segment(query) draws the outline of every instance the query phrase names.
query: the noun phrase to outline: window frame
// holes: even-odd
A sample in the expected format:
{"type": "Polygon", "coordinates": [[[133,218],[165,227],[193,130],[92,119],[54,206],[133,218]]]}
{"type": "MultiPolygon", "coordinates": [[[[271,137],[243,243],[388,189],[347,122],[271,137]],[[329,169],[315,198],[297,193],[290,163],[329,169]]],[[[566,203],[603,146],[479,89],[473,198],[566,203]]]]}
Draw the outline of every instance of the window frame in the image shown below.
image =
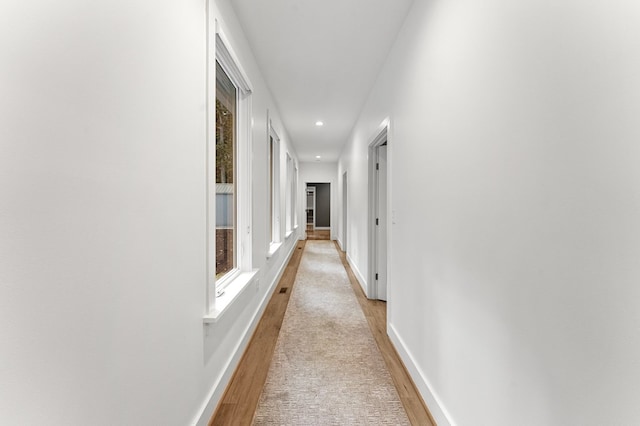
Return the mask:
{"type": "MultiPolygon", "coordinates": [[[[218,104],[218,71],[221,70],[232,85],[235,91],[234,104],[235,108],[232,112],[234,121],[233,132],[233,161],[232,180],[231,184],[233,188],[232,197],[232,209],[233,239],[232,268],[218,278],[217,262],[218,248],[215,246],[215,252],[216,260],[214,268],[214,274],[216,277],[216,292],[220,294],[225,288],[219,283],[228,281],[228,277],[237,274],[238,268],[238,251],[237,249],[239,240],[238,229],[238,193],[237,189],[238,177],[238,145],[239,139],[238,135],[239,119],[239,105],[240,91],[236,83],[232,81],[228,74],[216,58],[216,103],[215,107],[216,121],[215,135],[216,139],[214,146],[215,159],[213,169],[216,176],[215,181],[215,195],[217,204],[220,200],[218,189],[219,186],[223,186],[226,182],[218,182],[217,177],[218,172],[217,155],[217,137],[218,125],[217,120],[218,116],[217,112],[218,104]]],[[[216,204],[215,244],[218,242],[218,214],[221,211],[216,204]]]]}
{"type": "Polygon", "coordinates": [[[231,300],[216,304],[217,300],[227,292],[237,294],[251,280],[247,273],[255,273],[252,268],[251,257],[252,251],[251,202],[252,198],[251,189],[251,130],[252,98],[253,88],[236,55],[216,20],[214,22],[215,32],[209,32],[208,40],[207,103],[207,162],[206,166],[207,184],[207,313],[221,313],[231,300]],[[216,62],[219,64],[237,89],[236,110],[237,118],[235,124],[236,132],[234,168],[235,182],[235,234],[234,255],[236,257],[235,268],[216,280],[216,249],[215,245],[216,225],[216,144],[215,138],[216,120],[215,108],[216,102],[216,62]],[[214,52],[210,51],[214,46],[214,52]]]}
{"type": "Polygon", "coordinates": [[[293,201],[292,205],[294,226],[293,229],[295,230],[299,227],[298,210],[299,212],[298,205],[298,196],[297,198],[298,190],[299,175],[298,164],[294,161],[294,171],[293,180],[294,178],[293,187],[293,201]]]}
{"type": "Polygon", "coordinates": [[[285,221],[286,236],[288,236],[293,232],[294,226],[294,217],[293,210],[295,195],[294,196],[293,183],[294,179],[293,177],[294,169],[294,165],[292,156],[287,152],[286,155],[286,182],[285,213],[286,218],[285,221]]]}
{"type": "Polygon", "coordinates": [[[281,140],[274,128],[271,120],[268,120],[267,154],[268,162],[269,208],[268,228],[270,231],[269,254],[273,254],[282,242],[281,229],[282,231],[281,220],[281,213],[280,162],[280,152],[281,140]]]}

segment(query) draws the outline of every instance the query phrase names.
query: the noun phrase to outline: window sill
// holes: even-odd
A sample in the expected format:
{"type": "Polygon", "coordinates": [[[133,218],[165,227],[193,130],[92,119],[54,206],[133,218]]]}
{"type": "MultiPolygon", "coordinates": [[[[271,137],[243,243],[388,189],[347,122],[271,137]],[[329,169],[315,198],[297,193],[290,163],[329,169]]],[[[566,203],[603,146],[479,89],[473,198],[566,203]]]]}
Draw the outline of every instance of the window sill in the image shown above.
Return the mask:
{"type": "Polygon", "coordinates": [[[269,247],[269,249],[267,253],[267,259],[268,259],[274,256],[275,254],[282,245],[281,241],[277,243],[271,243],[269,247]]]}
{"type": "Polygon", "coordinates": [[[204,323],[217,323],[231,304],[252,284],[258,285],[258,280],[254,279],[258,270],[254,270],[240,273],[224,288],[224,293],[215,299],[215,307],[209,314],[204,316],[203,319],[204,323]]]}

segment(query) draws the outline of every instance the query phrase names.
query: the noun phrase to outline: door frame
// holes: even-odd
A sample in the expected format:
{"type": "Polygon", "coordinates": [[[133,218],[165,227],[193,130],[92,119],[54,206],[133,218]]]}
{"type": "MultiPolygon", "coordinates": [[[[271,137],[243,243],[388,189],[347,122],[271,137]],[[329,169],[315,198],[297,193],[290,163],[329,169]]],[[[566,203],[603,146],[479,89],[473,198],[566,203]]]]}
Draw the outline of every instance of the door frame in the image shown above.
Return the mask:
{"type": "MultiPolygon", "coordinates": [[[[330,230],[330,241],[335,239],[334,231],[338,229],[336,225],[337,219],[333,216],[337,214],[335,210],[336,208],[336,202],[334,199],[336,189],[335,186],[335,182],[333,179],[329,180],[323,179],[311,179],[307,178],[304,182],[305,194],[305,206],[306,204],[306,189],[308,184],[324,183],[329,184],[330,194],[330,227],[316,227],[316,208],[315,204],[316,200],[316,195],[314,195],[314,229],[325,230],[330,230]]],[[[306,238],[306,224],[305,226],[305,240],[306,238]]]]}
{"type": "Polygon", "coordinates": [[[368,150],[368,259],[367,296],[370,299],[378,299],[378,290],[375,276],[376,272],[377,260],[376,215],[376,208],[378,201],[378,185],[376,173],[377,153],[377,148],[387,143],[387,227],[387,251],[386,255],[387,271],[387,293],[388,295],[389,273],[389,260],[390,220],[389,210],[390,202],[389,180],[391,166],[390,163],[390,152],[388,140],[389,128],[389,119],[385,119],[382,123],[369,145],[368,150]]]}
{"type": "Polygon", "coordinates": [[[342,237],[340,242],[343,253],[347,251],[347,234],[348,230],[347,226],[348,218],[348,176],[347,171],[344,171],[342,178],[342,237]]]}
{"type": "MultiPolygon", "coordinates": [[[[309,210],[308,207],[308,197],[310,192],[313,192],[313,204],[312,208],[313,214],[313,223],[312,221],[313,229],[311,230],[315,231],[316,225],[316,186],[310,187],[309,188],[308,183],[305,186],[305,213],[309,210]]],[[[306,213],[305,215],[305,233],[309,224],[307,221],[308,217],[306,213]]]]}

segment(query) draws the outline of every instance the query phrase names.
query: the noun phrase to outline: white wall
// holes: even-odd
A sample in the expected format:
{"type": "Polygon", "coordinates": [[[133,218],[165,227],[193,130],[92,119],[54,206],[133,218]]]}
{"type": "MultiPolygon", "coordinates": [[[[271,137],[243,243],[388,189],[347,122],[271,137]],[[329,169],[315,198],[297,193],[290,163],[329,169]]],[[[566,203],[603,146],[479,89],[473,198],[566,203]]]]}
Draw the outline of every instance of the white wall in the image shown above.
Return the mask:
{"type": "Polygon", "coordinates": [[[331,183],[331,215],[330,219],[331,223],[331,229],[330,233],[331,239],[336,239],[336,234],[338,230],[337,223],[338,201],[337,168],[337,163],[333,162],[301,162],[299,166],[299,200],[302,200],[302,204],[299,207],[299,216],[301,225],[305,228],[306,220],[306,183],[331,183]]]}
{"type": "Polygon", "coordinates": [[[142,0],[99,2],[38,0],[27,2],[11,0],[0,3],[0,186],[0,405],[0,424],[181,425],[207,421],[227,381],[271,285],[297,237],[290,238],[267,263],[266,258],[266,109],[280,130],[284,150],[289,144],[276,109],[228,3],[211,4],[211,12],[220,22],[254,86],[253,245],[254,266],[260,267],[260,291],[242,295],[216,325],[204,326],[206,279],[206,113],[206,1],[142,0]]]}
{"type": "Polygon", "coordinates": [[[383,119],[390,117],[391,207],[397,219],[390,233],[389,332],[438,420],[463,425],[565,425],[640,424],[640,308],[640,220],[640,128],[637,117],[640,110],[640,4],[623,0],[584,2],[575,0],[416,1],[356,125],[339,164],[339,176],[348,169],[350,197],[348,255],[361,271],[366,271],[366,148],[383,119]]]}

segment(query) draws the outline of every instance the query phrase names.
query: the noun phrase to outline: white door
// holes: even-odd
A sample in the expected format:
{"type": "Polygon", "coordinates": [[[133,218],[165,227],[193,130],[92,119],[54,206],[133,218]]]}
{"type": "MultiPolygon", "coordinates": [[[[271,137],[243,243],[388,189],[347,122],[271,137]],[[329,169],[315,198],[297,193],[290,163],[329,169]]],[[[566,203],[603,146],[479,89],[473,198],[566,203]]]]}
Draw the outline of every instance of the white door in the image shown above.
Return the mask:
{"type": "Polygon", "coordinates": [[[377,299],[387,301],[387,148],[386,143],[377,148],[377,208],[376,213],[377,217],[376,222],[376,266],[377,288],[377,299]]]}

